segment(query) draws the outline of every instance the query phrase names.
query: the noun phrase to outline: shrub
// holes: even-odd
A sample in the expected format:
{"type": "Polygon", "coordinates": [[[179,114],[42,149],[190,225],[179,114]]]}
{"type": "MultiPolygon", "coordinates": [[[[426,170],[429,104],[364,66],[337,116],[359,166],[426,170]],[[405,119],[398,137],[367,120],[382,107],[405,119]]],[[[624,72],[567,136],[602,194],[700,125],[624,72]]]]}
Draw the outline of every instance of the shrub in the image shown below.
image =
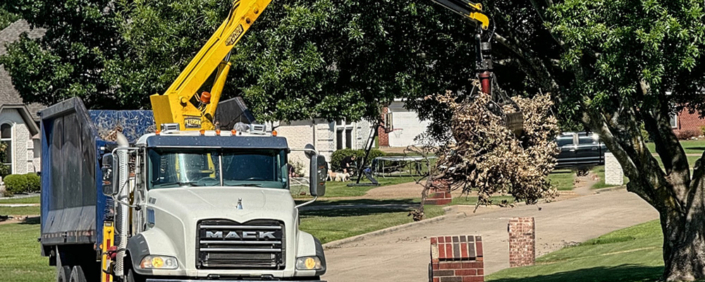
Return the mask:
{"type": "MultiPolygon", "coordinates": [[[[365,155],[365,150],[342,149],[334,152],[331,157],[331,162],[330,166],[332,171],[342,171],[340,165],[343,159],[346,157],[354,155],[356,156],[356,162],[360,162],[365,155]]],[[[371,160],[377,157],[385,156],[384,152],[380,151],[381,150],[372,149],[368,157],[367,164],[369,164],[371,160]]]]}
{"type": "Polygon", "coordinates": [[[8,175],[4,180],[6,190],[14,194],[19,193],[24,193],[28,192],[28,183],[26,175],[12,174],[14,175],[8,175]]]}
{"type": "Polygon", "coordinates": [[[27,179],[29,192],[38,192],[40,191],[41,183],[40,176],[34,173],[27,173],[25,175],[27,179]]]}
{"type": "Polygon", "coordinates": [[[701,135],[705,136],[705,126],[700,126],[701,135]]]}
{"type": "MultiPolygon", "coordinates": [[[[4,164],[0,164],[0,177],[6,177],[6,176],[11,174],[10,167],[10,166],[4,164]]],[[[2,159],[2,156],[0,156],[0,159],[2,159]]]]}
{"type": "Polygon", "coordinates": [[[684,131],[680,131],[677,135],[677,138],[680,140],[687,140],[691,139],[695,137],[696,139],[700,134],[700,132],[696,130],[682,130],[684,131]]]}

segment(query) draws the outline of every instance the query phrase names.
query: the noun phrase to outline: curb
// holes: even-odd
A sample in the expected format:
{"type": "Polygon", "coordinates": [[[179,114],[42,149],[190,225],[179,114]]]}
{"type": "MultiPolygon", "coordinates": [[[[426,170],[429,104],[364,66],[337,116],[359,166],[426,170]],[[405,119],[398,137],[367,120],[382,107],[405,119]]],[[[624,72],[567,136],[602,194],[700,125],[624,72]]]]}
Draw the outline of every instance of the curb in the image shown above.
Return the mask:
{"type": "Polygon", "coordinates": [[[0,204],[0,207],[8,207],[12,208],[19,207],[38,207],[41,205],[39,204],[0,204]]]}
{"type": "Polygon", "coordinates": [[[424,220],[391,227],[380,230],[351,237],[327,243],[323,245],[324,250],[339,248],[343,245],[348,243],[362,241],[367,238],[380,236],[389,233],[407,229],[418,226],[434,223],[448,219],[464,218],[468,216],[464,213],[460,213],[456,214],[450,215],[445,215],[424,220]]]}
{"type": "Polygon", "coordinates": [[[598,190],[594,192],[594,194],[598,194],[602,193],[615,191],[624,190],[627,188],[626,185],[622,185],[622,186],[613,187],[609,188],[598,189],[598,190]]]}
{"type": "Polygon", "coordinates": [[[37,197],[41,195],[40,193],[33,193],[31,194],[24,194],[16,195],[12,197],[6,197],[0,196],[0,200],[11,199],[17,199],[26,198],[37,197]]]}

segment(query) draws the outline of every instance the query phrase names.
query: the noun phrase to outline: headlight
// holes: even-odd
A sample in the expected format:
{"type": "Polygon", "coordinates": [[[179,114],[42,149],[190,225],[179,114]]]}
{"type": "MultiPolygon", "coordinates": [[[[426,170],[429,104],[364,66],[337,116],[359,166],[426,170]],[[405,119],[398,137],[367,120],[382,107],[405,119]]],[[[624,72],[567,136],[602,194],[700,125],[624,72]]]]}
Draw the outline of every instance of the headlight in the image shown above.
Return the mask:
{"type": "Polygon", "coordinates": [[[175,269],[178,267],[178,263],[175,257],[165,256],[146,256],[141,260],[140,267],[143,269],[175,269]]]}
{"type": "Polygon", "coordinates": [[[317,257],[313,256],[311,257],[303,257],[297,258],[296,265],[296,269],[299,270],[320,270],[324,267],[322,267],[320,259],[317,257]]]}

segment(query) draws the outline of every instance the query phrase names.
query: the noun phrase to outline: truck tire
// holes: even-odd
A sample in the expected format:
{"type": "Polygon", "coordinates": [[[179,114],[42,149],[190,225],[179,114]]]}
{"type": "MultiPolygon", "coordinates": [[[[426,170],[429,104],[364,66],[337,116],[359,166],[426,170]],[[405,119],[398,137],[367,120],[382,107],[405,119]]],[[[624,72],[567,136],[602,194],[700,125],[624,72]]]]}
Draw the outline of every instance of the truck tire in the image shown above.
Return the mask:
{"type": "Polygon", "coordinates": [[[70,267],[68,266],[57,266],[57,272],[56,281],[59,282],[70,282],[71,273],[72,271],[70,267]]]}
{"type": "Polygon", "coordinates": [[[87,282],[84,272],[81,266],[79,265],[75,265],[77,266],[74,266],[71,272],[70,278],[70,282],[87,282]]]}

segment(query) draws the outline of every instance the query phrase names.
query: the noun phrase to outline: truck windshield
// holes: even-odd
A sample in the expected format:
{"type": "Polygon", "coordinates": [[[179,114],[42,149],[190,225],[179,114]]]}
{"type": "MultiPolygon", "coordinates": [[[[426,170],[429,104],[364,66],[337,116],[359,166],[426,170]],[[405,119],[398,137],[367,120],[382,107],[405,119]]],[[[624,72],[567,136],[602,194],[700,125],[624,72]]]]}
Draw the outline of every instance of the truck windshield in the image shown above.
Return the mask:
{"type": "Polygon", "coordinates": [[[198,186],[238,186],[272,188],[287,188],[287,176],[286,153],[281,150],[252,150],[202,149],[198,150],[190,149],[150,149],[149,154],[149,176],[148,185],[149,189],[155,189],[198,186]]]}

